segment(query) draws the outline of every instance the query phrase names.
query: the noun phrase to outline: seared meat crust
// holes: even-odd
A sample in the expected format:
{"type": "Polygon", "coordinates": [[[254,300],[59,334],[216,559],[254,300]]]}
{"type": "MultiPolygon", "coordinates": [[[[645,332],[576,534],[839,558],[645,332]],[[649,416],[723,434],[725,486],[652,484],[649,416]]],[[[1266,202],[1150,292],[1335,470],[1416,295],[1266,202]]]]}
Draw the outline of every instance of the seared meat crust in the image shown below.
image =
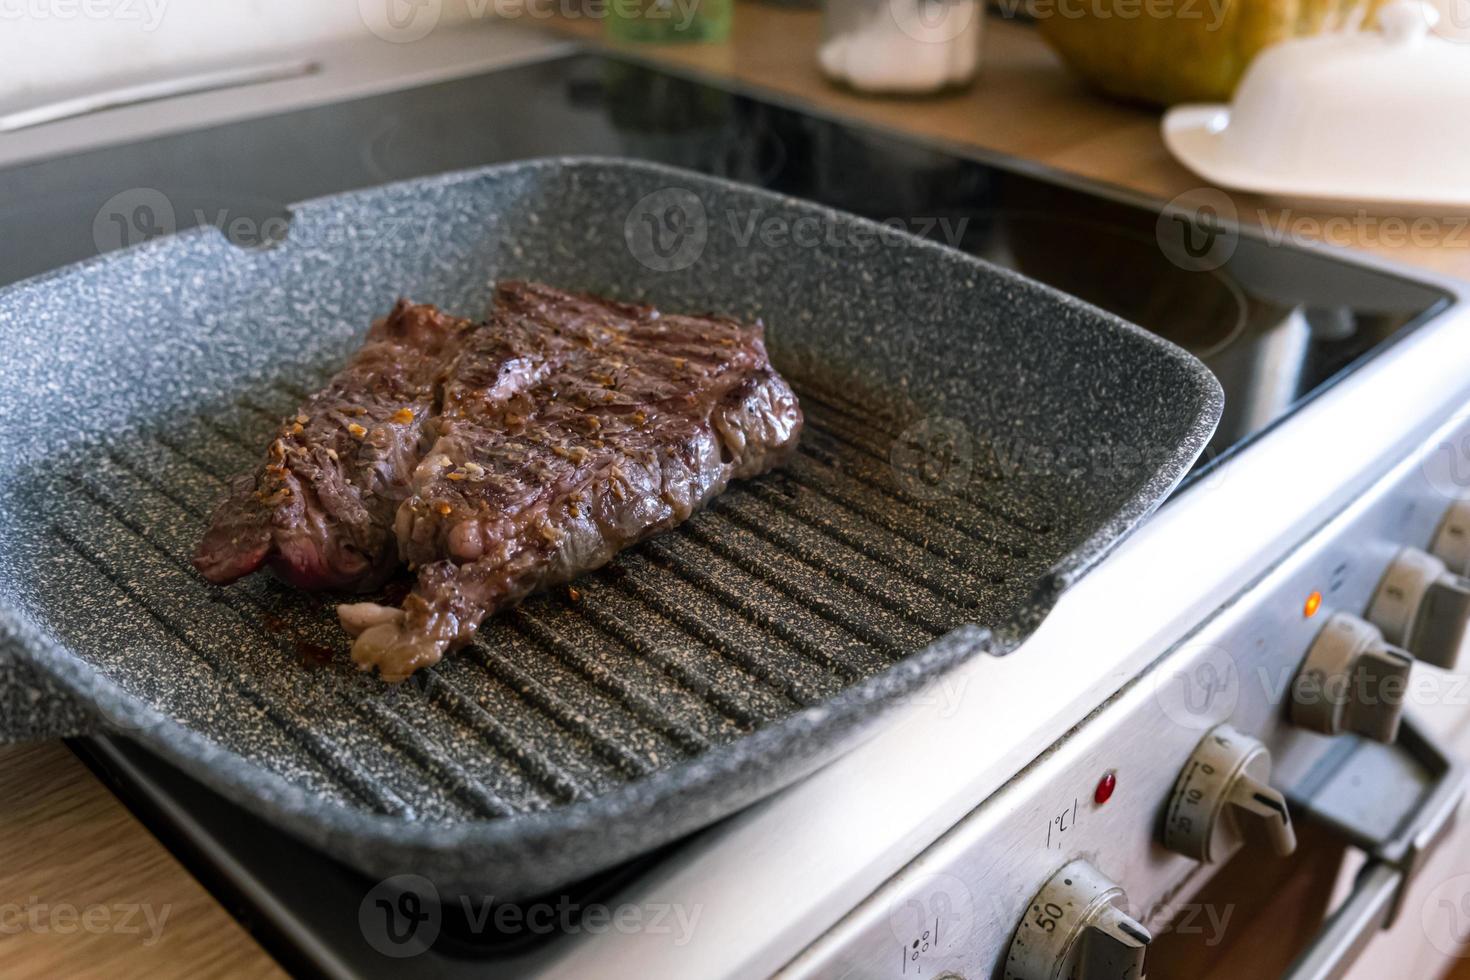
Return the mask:
{"type": "Polygon", "coordinates": [[[341,609],[341,620],[357,636],[353,658],[391,678],[404,677],[470,640],[485,616],[605,563],[630,544],[681,523],[735,479],[756,475],[778,464],[794,449],[802,420],[796,396],[770,365],[761,327],[722,317],[666,315],[653,308],[567,294],[540,284],[506,283],[499,288],[493,324],[467,341],[448,371],[437,441],[413,475],[413,493],[398,511],[397,532],[401,555],[419,569],[418,582],[399,614],[363,603],[341,609]]]}
{"type": "Polygon", "coordinates": [[[282,421],[269,446],[265,462],[252,473],[237,477],[197,550],[194,565],[211,581],[224,584],[267,565],[287,582],[299,588],[367,592],[379,586],[399,564],[392,528],[398,506],[410,493],[410,479],[431,437],[428,431],[437,407],[437,383],[447,357],[472,324],[429,307],[400,300],[390,314],[373,325],[362,348],[323,390],[306,399],[295,414],[282,421]]]}
{"type": "MultiPolygon", "coordinates": [[[[369,372],[388,370],[386,352],[368,359],[374,339],[326,390],[303,406],[300,433],[290,419],[272,445],[268,465],[222,507],[201,551],[201,571],[224,582],[267,560],[298,584],[367,588],[401,560],[419,575],[401,609],[365,601],[339,606],[339,619],[352,636],[354,661],[398,681],[471,640],[484,618],[534,593],[604,564],[623,548],[681,523],[734,480],[759,474],[782,462],[795,448],[803,418],[796,396],[770,365],[760,326],[723,317],[662,314],[655,308],[566,293],[537,283],[501,283],[490,321],[470,328],[461,321],[415,332],[440,337],[435,344],[398,344],[392,383],[377,384],[369,372]],[[342,404],[364,410],[355,444],[341,442],[342,404]],[[413,422],[394,422],[405,405],[414,412],[413,422]]],[[[408,316],[402,304],[388,321],[408,316]]]]}

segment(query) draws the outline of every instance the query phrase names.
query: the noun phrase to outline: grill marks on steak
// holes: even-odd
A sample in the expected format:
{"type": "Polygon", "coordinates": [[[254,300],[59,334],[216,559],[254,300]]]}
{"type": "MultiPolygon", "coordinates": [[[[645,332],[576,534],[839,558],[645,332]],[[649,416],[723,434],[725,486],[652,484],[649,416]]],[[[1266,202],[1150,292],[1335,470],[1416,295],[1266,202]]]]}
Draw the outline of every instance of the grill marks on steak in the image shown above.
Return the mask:
{"type": "Polygon", "coordinates": [[[397,506],[410,494],[412,473],[420,460],[437,407],[438,381],[446,360],[471,324],[430,307],[400,300],[390,314],[373,325],[362,348],[323,390],[309,397],[275,432],[262,467],[233,481],[228,498],[218,507],[193,561],[207,579],[223,585],[267,565],[286,581],[299,588],[365,591],[378,587],[399,564],[392,529],[397,506]]]}
{"type": "Polygon", "coordinates": [[[619,550],[680,523],[735,479],[756,475],[783,461],[794,449],[803,420],[796,396],[769,364],[761,326],[723,317],[665,315],[650,307],[573,295],[540,284],[512,282],[499,286],[492,319],[477,325],[404,301],[374,327],[355,358],[275,433],[264,466],[236,481],[201,544],[194,563],[212,581],[225,583],[267,565],[296,587],[359,591],[374,589],[403,561],[419,576],[401,609],[364,601],[337,609],[359,665],[398,681],[471,640],[485,616],[609,561],[619,550]]]}
{"type": "Polygon", "coordinates": [[[364,602],[339,607],[341,623],[355,636],[353,659],[392,680],[401,679],[472,639],[483,618],[533,593],[604,564],[623,548],[680,523],[735,479],[759,474],[782,461],[794,449],[803,418],[796,397],[770,365],[760,327],[722,317],[665,315],[652,308],[565,293],[537,283],[505,283],[498,290],[494,318],[462,343],[446,369],[435,442],[412,474],[412,493],[397,510],[395,529],[399,554],[418,570],[418,584],[399,610],[364,602]]]}

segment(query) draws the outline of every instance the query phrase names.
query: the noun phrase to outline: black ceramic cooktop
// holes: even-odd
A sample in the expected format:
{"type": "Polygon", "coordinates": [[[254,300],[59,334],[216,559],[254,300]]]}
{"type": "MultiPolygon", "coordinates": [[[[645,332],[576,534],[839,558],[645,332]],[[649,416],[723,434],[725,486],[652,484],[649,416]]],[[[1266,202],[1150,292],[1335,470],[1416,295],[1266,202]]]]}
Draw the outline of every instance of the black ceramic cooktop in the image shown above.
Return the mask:
{"type": "Polygon", "coordinates": [[[939,240],[1056,286],[1174,340],[1206,360],[1226,388],[1226,413],[1204,466],[1261,432],[1446,299],[1433,288],[1269,241],[1236,235],[1209,220],[1231,206],[1223,196],[1204,192],[1185,215],[1170,216],[1001,161],[983,162],[628,63],[580,54],[459,80],[35,163],[0,174],[0,283],[14,281],[112,248],[192,225],[211,223],[244,246],[255,246],[286,228],[287,202],[428,174],[542,155],[599,154],[642,157],[754,183],[860,214],[939,240]]]}

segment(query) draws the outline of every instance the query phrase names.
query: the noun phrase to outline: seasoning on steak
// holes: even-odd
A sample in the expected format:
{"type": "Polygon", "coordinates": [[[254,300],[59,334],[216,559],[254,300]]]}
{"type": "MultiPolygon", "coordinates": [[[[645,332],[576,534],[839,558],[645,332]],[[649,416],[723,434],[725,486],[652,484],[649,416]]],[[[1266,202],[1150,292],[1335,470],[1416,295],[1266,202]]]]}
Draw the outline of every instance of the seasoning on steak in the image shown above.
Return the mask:
{"type": "Polygon", "coordinates": [[[390,314],[373,325],[362,348],[323,390],[311,396],[278,428],[260,468],[233,481],[228,498],[217,508],[193,562],[211,582],[227,583],[267,565],[287,582],[299,588],[368,591],[380,585],[399,563],[392,525],[400,503],[410,494],[410,479],[430,438],[425,431],[436,406],[437,382],[456,340],[465,334],[470,322],[443,314],[431,306],[400,300],[390,314]]]}
{"type": "Polygon", "coordinates": [[[534,592],[605,564],[621,549],[678,524],[736,479],[757,475],[778,464],[794,450],[803,418],[796,397],[769,362],[761,326],[716,316],[681,316],[528,283],[503,283],[491,322],[467,335],[447,367],[434,443],[412,475],[411,494],[396,511],[397,552],[418,574],[417,585],[399,609],[368,602],[339,606],[339,620],[356,638],[352,653],[357,664],[399,681],[471,639],[484,618],[534,592]]]}

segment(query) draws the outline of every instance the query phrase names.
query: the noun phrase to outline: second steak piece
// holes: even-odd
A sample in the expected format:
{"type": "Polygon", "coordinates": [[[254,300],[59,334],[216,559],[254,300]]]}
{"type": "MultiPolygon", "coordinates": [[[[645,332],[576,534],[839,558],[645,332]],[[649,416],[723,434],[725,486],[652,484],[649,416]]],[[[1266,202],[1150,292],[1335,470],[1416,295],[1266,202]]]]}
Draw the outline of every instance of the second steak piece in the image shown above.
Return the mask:
{"type": "Polygon", "coordinates": [[[413,475],[413,494],[399,509],[395,528],[400,556],[418,570],[418,584],[400,609],[362,602],[338,607],[343,626],[356,636],[352,655],[359,665],[394,681],[439,660],[445,651],[469,642],[487,615],[607,562],[621,549],[682,522],[734,480],[759,474],[782,462],[795,448],[803,418],[793,391],[771,366],[763,341],[763,327],[723,317],[667,315],[652,308],[565,293],[536,283],[502,283],[493,321],[470,337],[448,370],[437,440],[413,475]]]}
{"type": "Polygon", "coordinates": [[[261,466],[234,479],[229,495],[217,508],[193,562],[209,581],[225,584],[267,565],[297,588],[366,591],[376,588],[399,564],[392,524],[400,502],[411,493],[411,476],[432,436],[427,427],[434,411],[443,363],[474,325],[427,306],[400,300],[391,312],[372,326],[362,347],[325,388],[309,396],[276,430],[261,466]]]}

